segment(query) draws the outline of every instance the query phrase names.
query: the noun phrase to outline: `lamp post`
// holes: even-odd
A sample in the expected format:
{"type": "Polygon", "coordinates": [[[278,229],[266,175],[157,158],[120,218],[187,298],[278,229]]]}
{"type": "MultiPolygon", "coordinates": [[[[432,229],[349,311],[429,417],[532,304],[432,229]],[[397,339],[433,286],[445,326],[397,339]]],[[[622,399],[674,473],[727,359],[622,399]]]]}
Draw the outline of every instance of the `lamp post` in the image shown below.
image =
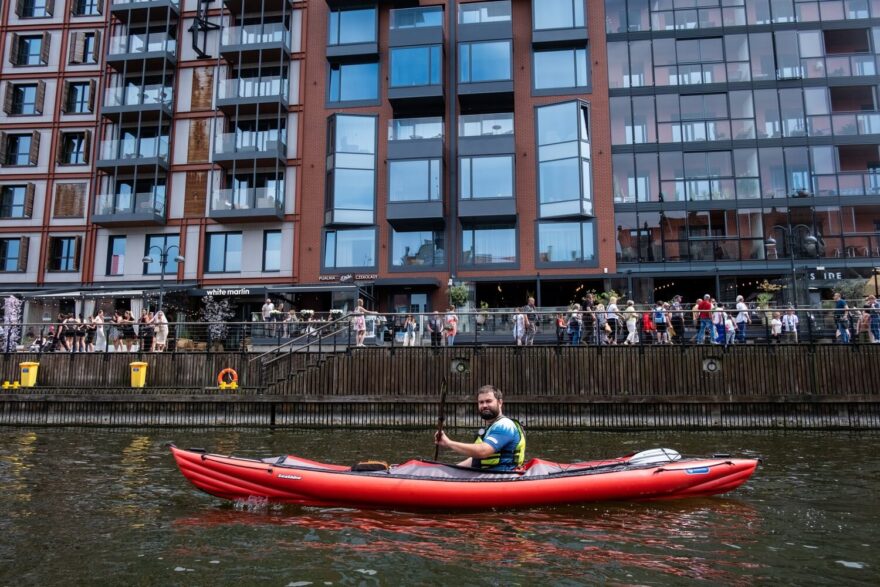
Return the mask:
{"type": "MultiPolygon", "coordinates": [[[[781,226],[773,227],[783,231],[790,264],[791,276],[791,301],[795,308],[798,304],[798,299],[796,277],[796,268],[794,254],[795,237],[792,228],[789,224],[788,226],[781,226]]],[[[810,233],[802,241],[807,245],[816,246],[818,243],[818,239],[810,233]]],[[[777,246],[777,242],[771,235],[766,239],[765,243],[768,248],[777,246]]],[[[777,251],[777,260],[778,258],[778,249],[777,251]]]]}
{"type": "Polygon", "coordinates": [[[171,250],[177,249],[178,254],[174,259],[176,263],[181,263],[185,262],[185,258],[179,254],[180,250],[178,245],[172,245],[161,247],[158,245],[153,245],[148,249],[148,253],[142,260],[144,264],[151,264],[155,260],[148,254],[155,249],[159,252],[160,274],[160,286],[158,306],[158,311],[162,311],[164,296],[164,278],[166,270],[166,263],[171,250]]]}

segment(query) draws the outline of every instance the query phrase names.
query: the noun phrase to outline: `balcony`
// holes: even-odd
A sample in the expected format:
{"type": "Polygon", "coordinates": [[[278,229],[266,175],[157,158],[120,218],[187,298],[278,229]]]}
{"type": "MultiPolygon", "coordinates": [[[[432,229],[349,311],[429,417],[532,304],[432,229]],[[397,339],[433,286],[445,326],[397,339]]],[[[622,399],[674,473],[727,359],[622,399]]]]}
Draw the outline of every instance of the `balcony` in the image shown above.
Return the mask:
{"type": "Polygon", "coordinates": [[[248,189],[224,189],[215,191],[212,196],[209,217],[218,221],[228,223],[254,221],[273,221],[284,220],[284,203],[283,196],[274,188],[250,188],[248,189]]]}
{"type": "Polygon", "coordinates": [[[98,194],[96,204],[92,219],[93,223],[103,226],[165,225],[165,195],[153,193],[138,193],[136,194],[98,194]]]}
{"type": "Polygon", "coordinates": [[[150,34],[138,34],[115,36],[110,39],[107,57],[107,64],[117,70],[122,72],[126,63],[135,62],[143,62],[147,70],[156,69],[160,70],[166,65],[173,67],[176,63],[177,55],[177,41],[166,33],[154,33],[150,34]]]}
{"type": "Polygon", "coordinates": [[[229,9],[232,14],[237,16],[251,12],[259,14],[262,9],[266,14],[275,13],[279,13],[286,9],[289,13],[294,0],[263,0],[259,3],[255,3],[248,0],[224,0],[224,3],[229,9]]]}
{"type": "Polygon", "coordinates": [[[389,47],[397,47],[419,45],[443,45],[443,22],[444,12],[441,6],[428,6],[411,8],[391,9],[390,22],[389,47]]]}
{"type": "Polygon", "coordinates": [[[880,196],[880,172],[842,172],[835,174],[813,174],[813,195],[817,197],[852,196],[880,196]]]}
{"type": "Polygon", "coordinates": [[[416,45],[418,46],[396,47],[390,49],[390,77],[388,85],[388,98],[395,110],[410,108],[425,112],[425,108],[432,109],[436,112],[442,109],[444,101],[442,45],[416,45]]]}
{"type": "Polygon", "coordinates": [[[387,155],[388,159],[426,158],[442,158],[444,142],[444,123],[442,117],[427,117],[423,118],[406,118],[390,120],[388,126],[388,147],[387,155]]]}
{"type": "Polygon", "coordinates": [[[584,46],[588,39],[587,26],[586,28],[585,0],[570,0],[554,10],[549,10],[539,2],[532,2],[533,19],[532,44],[536,47],[565,46],[584,46]]]}
{"type": "Polygon", "coordinates": [[[291,50],[291,31],[282,23],[265,23],[232,27],[224,27],[221,34],[220,53],[229,63],[247,63],[257,61],[277,61],[290,54],[291,50]]]}
{"type": "Polygon", "coordinates": [[[255,132],[244,131],[220,134],[215,137],[213,161],[222,165],[227,164],[231,167],[243,167],[233,163],[243,161],[252,162],[256,166],[262,165],[273,166],[277,163],[282,166],[286,165],[287,157],[287,148],[285,140],[285,131],[272,130],[255,132]]]}
{"type": "Polygon", "coordinates": [[[139,87],[130,85],[120,88],[108,88],[105,93],[102,109],[102,114],[118,122],[123,121],[154,121],[161,117],[171,119],[173,107],[173,87],[156,84],[139,87]]]}
{"type": "Polygon", "coordinates": [[[168,156],[169,146],[169,138],[164,136],[133,139],[111,140],[102,141],[96,167],[112,172],[117,172],[142,167],[160,167],[167,171],[169,166],[168,156]]]}
{"type": "Polygon", "coordinates": [[[216,104],[218,108],[232,113],[237,112],[241,114],[252,114],[258,112],[260,104],[279,106],[285,110],[288,106],[289,79],[279,77],[261,77],[259,78],[239,78],[221,81],[218,85],[216,104]]]}
{"type": "Polygon", "coordinates": [[[830,115],[815,115],[806,117],[810,136],[856,136],[880,134],[880,112],[859,112],[857,113],[834,113],[830,115]]]}
{"type": "Polygon", "coordinates": [[[512,40],[512,22],[511,5],[509,1],[498,1],[494,2],[482,2],[478,5],[459,4],[459,17],[458,38],[460,42],[491,40],[512,40]]]}
{"type": "Polygon", "coordinates": [[[514,122],[512,113],[461,115],[459,121],[459,155],[466,156],[506,154],[515,154],[514,122]]]}
{"type": "Polygon", "coordinates": [[[170,14],[170,19],[176,19],[179,15],[179,0],[111,0],[110,12],[124,22],[129,23],[153,21],[166,21],[170,14]]]}

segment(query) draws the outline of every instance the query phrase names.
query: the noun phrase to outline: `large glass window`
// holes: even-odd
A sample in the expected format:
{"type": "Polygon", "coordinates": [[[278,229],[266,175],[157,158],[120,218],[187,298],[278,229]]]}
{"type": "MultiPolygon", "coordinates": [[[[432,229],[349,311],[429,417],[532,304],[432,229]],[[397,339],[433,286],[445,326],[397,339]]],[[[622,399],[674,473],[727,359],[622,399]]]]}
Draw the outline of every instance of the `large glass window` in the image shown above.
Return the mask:
{"type": "Polygon", "coordinates": [[[500,198],[513,198],[513,185],[514,161],[513,155],[503,155],[501,156],[467,157],[460,158],[461,199],[500,198]]]}
{"type": "Polygon", "coordinates": [[[6,165],[22,166],[31,164],[30,154],[32,141],[32,134],[7,135],[6,151],[4,161],[6,165]]]}
{"type": "Polygon", "coordinates": [[[110,236],[108,241],[107,258],[106,275],[111,276],[124,275],[125,262],[126,236],[118,236],[110,236]]]}
{"type": "Polygon", "coordinates": [[[392,267],[435,267],[445,264],[444,232],[440,231],[400,231],[392,230],[392,267]]]}
{"type": "Polygon", "coordinates": [[[585,103],[577,101],[539,107],[537,111],[540,217],[592,213],[591,173],[589,131],[589,110],[585,103]]]}
{"type": "Polygon", "coordinates": [[[510,0],[502,0],[498,1],[476,2],[459,5],[459,16],[458,20],[459,24],[473,24],[495,22],[506,22],[511,20],[511,7],[510,0]]]}
{"type": "Polygon", "coordinates": [[[10,115],[32,115],[37,114],[37,84],[14,84],[12,92],[12,102],[10,115]]]}
{"type": "Polygon", "coordinates": [[[585,48],[573,49],[534,51],[535,90],[540,90],[558,88],[583,88],[589,86],[589,67],[588,53],[585,48]]]}
{"type": "Polygon", "coordinates": [[[67,103],[63,105],[65,113],[74,114],[90,113],[92,104],[91,85],[89,82],[68,82],[68,88],[67,103]]]}
{"type": "Polygon", "coordinates": [[[376,7],[371,8],[332,11],[329,16],[328,45],[339,45],[376,42],[376,33],[377,29],[376,20],[376,7]]]}
{"type": "Polygon", "coordinates": [[[18,271],[19,265],[19,258],[21,247],[21,239],[17,238],[2,238],[0,241],[0,271],[5,272],[13,272],[18,271]]]}
{"type": "Polygon", "coordinates": [[[275,230],[268,230],[264,232],[263,245],[263,272],[276,272],[281,270],[281,256],[282,236],[281,231],[275,230]]]}
{"type": "Polygon", "coordinates": [[[44,65],[42,58],[42,47],[43,39],[42,35],[35,35],[33,36],[25,36],[19,37],[19,51],[17,57],[16,64],[21,66],[34,65],[44,65]]]}
{"type": "Polygon", "coordinates": [[[331,139],[329,143],[328,164],[330,202],[329,207],[336,211],[337,221],[348,221],[368,224],[372,223],[375,195],[375,182],[376,116],[337,115],[330,118],[331,139]]]}
{"type": "Polygon", "coordinates": [[[324,266],[329,269],[350,268],[360,268],[375,267],[376,230],[371,227],[366,229],[334,230],[325,232],[324,247],[324,266]]]}
{"type": "Polygon", "coordinates": [[[242,245],[242,233],[209,233],[207,236],[207,272],[241,272],[242,245]]]}
{"type": "Polygon", "coordinates": [[[511,41],[492,41],[488,42],[460,43],[459,78],[460,83],[471,83],[497,81],[503,81],[512,79],[511,61],[512,57],[511,41]]]}
{"type": "Polygon", "coordinates": [[[51,237],[49,241],[49,260],[48,267],[49,271],[68,272],[78,270],[79,245],[80,239],[77,237],[51,237]]]}
{"type": "Polygon", "coordinates": [[[440,199],[441,189],[441,159],[431,159],[429,160],[395,160],[389,161],[389,201],[394,202],[421,201],[436,201],[440,199]]]}
{"type": "Polygon", "coordinates": [[[538,224],[538,237],[539,263],[581,263],[590,262],[595,259],[595,249],[594,226],[592,221],[584,222],[543,222],[538,224]]]}
{"type": "Polygon", "coordinates": [[[145,256],[150,257],[152,262],[144,264],[144,275],[159,275],[163,270],[161,262],[162,252],[166,251],[166,259],[164,270],[166,274],[173,274],[177,272],[177,267],[178,263],[175,259],[180,255],[179,248],[179,235],[173,234],[160,234],[156,235],[146,235],[145,256]]]}
{"type": "Polygon", "coordinates": [[[390,87],[411,87],[416,86],[439,85],[442,80],[441,46],[425,46],[421,47],[391,48],[391,74],[390,87]]]}
{"type": "Polygon", "coordinates": [[[330,67],[329,85],[329,102],[341,102],[374,100],[378,99],[378,63],[351,63],[347,64],[333,63],[330,67]]]}
{"type": "Polygon", "coordinates": [[[517,263],[516,238],[517,229],[512,226],[498,226],[488,225],[482,226],[463,227],[462,234],[462,263],[466,265],[508,264],[517,263]]]}
{"type": "Polygon", "coordinates": [[[533,3],[534,30],[577,28],[585,26],[585,19],[584,0],[543,0],[533,3]]]}

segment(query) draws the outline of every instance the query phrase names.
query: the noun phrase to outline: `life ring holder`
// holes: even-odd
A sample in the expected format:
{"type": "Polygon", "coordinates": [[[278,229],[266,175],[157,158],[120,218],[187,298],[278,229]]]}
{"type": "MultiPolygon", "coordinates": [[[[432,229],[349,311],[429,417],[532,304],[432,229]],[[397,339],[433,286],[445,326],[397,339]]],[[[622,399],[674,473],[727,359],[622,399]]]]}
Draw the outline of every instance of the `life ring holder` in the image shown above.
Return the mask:
{"type": "Polygon", "coordinates": [[[237,386],[238,380],[239,380],[237,372],[231,368],[225,368],[218,373],[217,380],[218,386],[224,386],[234,384],[237,386]],[[224,379],[226,375],[231,375],[233,381],[228,385],[225,379],[224,379]]]}

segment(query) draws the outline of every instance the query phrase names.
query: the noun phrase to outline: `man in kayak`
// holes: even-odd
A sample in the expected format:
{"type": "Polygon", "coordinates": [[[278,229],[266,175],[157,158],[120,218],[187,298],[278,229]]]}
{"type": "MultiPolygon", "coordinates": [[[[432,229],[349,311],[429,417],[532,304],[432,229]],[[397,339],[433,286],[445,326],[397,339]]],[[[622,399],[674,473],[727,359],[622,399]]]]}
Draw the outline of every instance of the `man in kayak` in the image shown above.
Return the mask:
{"type": "Polygon", "coordinates": [[[477,396],[478,409],[481,417],[486,423],[487,427],[479,431],[477,439],[471,444],[454,441],[450,439],[440,430],[435,437],[435,443],[441,447],[450,449],[469,458],[459,463],[460,466],[477,468],[494,471],[512,470],[522,465],[524,460],[526,441],[524,431],[518,422],[502,414],[502,391],[491,385],[485,385],[479,389],[477,396]]]}

